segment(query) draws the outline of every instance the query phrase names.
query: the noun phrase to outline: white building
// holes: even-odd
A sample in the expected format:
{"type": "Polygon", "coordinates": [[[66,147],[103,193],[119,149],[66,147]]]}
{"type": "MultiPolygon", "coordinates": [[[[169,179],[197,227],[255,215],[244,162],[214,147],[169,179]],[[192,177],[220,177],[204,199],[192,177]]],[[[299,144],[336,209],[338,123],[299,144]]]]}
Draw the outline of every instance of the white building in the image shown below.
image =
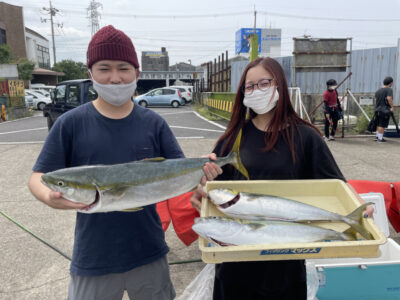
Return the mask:
{"type": "Polygon", "coordinates": [[[47,39],[38,33],[26,27],[25,28],[26,50],[27,55],[27,59],[35,62],[37,68],[50,69],[51,67],[50,62],[49,43],[48,39],[47,39]]]}

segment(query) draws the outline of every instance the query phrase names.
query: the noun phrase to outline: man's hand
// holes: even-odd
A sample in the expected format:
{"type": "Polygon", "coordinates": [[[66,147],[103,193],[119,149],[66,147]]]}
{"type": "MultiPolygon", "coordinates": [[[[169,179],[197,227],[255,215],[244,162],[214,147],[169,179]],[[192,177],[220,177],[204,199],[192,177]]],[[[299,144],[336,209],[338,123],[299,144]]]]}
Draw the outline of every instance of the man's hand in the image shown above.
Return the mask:
{"type": "Polygon", "coordinates": [[[88,206],[86,204],[78,203],[68,200],[62,197],[62,193],[60,192],[50,190],[47,201],[45,202],[51,207],[57,209],[83,209],[88,206]]]}

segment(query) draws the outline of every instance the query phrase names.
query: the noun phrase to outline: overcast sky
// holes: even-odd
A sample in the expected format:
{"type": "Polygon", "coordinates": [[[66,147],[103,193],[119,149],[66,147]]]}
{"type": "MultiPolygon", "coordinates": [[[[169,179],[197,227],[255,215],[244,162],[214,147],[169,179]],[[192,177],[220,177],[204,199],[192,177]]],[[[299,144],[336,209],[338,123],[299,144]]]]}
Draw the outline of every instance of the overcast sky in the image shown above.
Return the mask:
{"type": "MultiPolygon", "coordinates": [[[[332,1],[310,0],[294,1],[282,0],[278,1],[212,0],[155,0],[95,0],[103,5],[98,11],[101,15],[100,27],[110,24],[126,33],[132,39],[140,58],[141,51],[160,51],[160,47],[166,47],[170,58],[170,65],[179,62],[191,62],[196,65],[212,60],[227,50],[231,58],[234,54],[235,31],[243,27],[254,27],[254,7],[257,12],[257,27],[262,28],[269,27],[282,29],[282,45],[281,56],[290,56],[293,48],[293,37],[299,37],[305,34],[313,37],[326,38],[336,37],[341,38],[353,37],[353,49],[388,47],[397,45],[397,41],[400,36],[400,0],[383,0],[377,1],[355,0],[340,0],[332,1]]],[[[57,61],[68,59],[85,62],[87,46],[91,37],[91,27],[86,13],[91,0],[53,0],[52,5],[60,11],[55,18],[56,23],[63,24],[62,28],[55,27],[55,37],[57,61]]],[[[49,6],[49,0],[5,0],[4,2],[24,7],[25,26],[34,30],[48,38],[51,46],[50,22],[41,23],[41,18],[49,18],[41,8],[49,6]]]]}

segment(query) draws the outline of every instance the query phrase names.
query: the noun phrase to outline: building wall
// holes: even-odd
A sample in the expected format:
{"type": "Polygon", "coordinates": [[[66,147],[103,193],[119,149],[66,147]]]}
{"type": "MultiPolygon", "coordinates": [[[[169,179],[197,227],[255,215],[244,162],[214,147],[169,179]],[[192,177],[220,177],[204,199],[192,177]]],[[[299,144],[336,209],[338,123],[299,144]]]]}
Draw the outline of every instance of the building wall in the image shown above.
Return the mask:
{"type": "MultiPolygon", "coordinates": [[[[339,94],[343,94],[348,86],[354,94],[367,95],[373,95],[383,84],[383,79],[387,76],[393,77],[394,81],[393,87],[394,89],[394,103],[398,106],[400,95],[400,60],[398,60],[400,43],[399,41],[399,47],[390,47],[370,49],[365,49],[352,51],[351,58],[351,68],[348,68],[346,72],[296,72],[296,86],[300,87],[302,94],[312,95],[315,94],[323,94],[326,88],[326,81],[331,78],[335,79],[338,83],[343,80],[350,70],[352,75],[338,90],[339,94]]],[[[238,86],[240,77],[247,63],[232,63],[231,91],[235,92],[238,86]]],[[[292,79],[292,66],[293,56],[274,58],[280,63],[284,69],[289,86],[293,86],[292,79]]]]}
{"type": "Polygon", "coordinates": [[[169,59],[168,52],[163,47],[162,51],[142,51],[142,63],[141,65],[142,71],[168,71],[169,69],[169,59]]]}
{"type": "Polygon", "coordinates": [[[50,69],[50,60],[49,45],[49,41],[38,36],[28,31],[25,32],[26,40],[27,58],[35,62],[36,66],[41,68],[50,69]]]}
{"type": "Polygon", "coordinates": [[[26,57],[25,36],[25,30],[23,16],[23,11],[22,7],[18,6],[11,5],[0,1],[0,28],[6,30],[6,40],[11,49],[13,57],[17,59],[26,57]]]}

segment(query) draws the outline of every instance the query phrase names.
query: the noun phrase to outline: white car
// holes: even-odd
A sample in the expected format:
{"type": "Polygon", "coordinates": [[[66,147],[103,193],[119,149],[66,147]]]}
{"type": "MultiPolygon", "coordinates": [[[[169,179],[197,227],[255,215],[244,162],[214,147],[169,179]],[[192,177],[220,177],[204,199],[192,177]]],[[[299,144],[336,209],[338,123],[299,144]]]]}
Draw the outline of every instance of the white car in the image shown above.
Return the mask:
{"type": "Polygon", "coordinates": [[[37,89],[33,89],[33,91],[41,94],[45,97],[50,97],[50,92],[49,92],[45,90],[37,89]]]}
{"type": "Polygon", "coordinates": [[[33,105],[34,109],[43,110],[43,109],[45,106],[47,104],[52,102],[50,98],[51,97],[46,97],[42,95],[42,94],[32,90],[26,89],[25,90],[25,95],[34,97],[33,98],[33,105]]]}
{"type": "Polygon", "coordinates": [[[193,87],[191,86],[171,86],[169,87],[179,89],[182,95],[182,99],[187,103],[192,101],[192,95],[193,87]]]}

